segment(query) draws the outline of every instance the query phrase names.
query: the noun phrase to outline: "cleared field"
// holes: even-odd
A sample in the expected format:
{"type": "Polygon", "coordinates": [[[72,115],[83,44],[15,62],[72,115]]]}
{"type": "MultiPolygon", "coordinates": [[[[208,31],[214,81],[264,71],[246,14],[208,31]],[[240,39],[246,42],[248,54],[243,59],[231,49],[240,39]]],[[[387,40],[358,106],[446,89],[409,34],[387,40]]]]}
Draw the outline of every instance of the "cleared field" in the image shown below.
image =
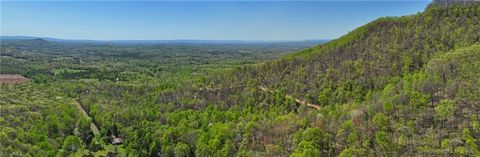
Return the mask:
{"type": "Polygon", "coordinates": [[[25,82],[30,81],[30,79],[22,76],[21,75],[13,74],[0,74],[0,83],[8,83],[6,84],[13,83],[11,84],[16,83],[21,83],[25,82]]]}

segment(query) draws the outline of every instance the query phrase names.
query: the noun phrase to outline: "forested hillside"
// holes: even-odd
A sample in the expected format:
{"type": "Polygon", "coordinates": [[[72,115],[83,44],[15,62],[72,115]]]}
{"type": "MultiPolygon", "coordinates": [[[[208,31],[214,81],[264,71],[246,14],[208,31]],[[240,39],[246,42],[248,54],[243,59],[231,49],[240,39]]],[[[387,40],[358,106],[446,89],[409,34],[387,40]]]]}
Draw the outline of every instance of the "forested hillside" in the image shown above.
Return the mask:
{"type": "Polygon", "coordinates": [[[278,51],[292,48],[245,45],[241,46],[183,45],[129,46],[107,45],[68,45],[37,40],[9,43],[2,43],[1,72],[21,74],[34,80],[30,83],[1,85],[0,110],[2,114],[0,118],[0,155],[63,156],[98,156],[103,155],[134,156],[284,156],[300,157],[339,156],[480,156],[480,2],[465,2],[435,1],[422,13],[400,17],[384,17],[358,28],[336,40],[284,56],[288,51],[278,51]],[[76,102],[87,112],[88,118],[75,111],[76,102]],[[92,122],[98,127],[100,134],[93,134],[87,125],[92,122]],[[113,136],[122,138],[124,143],[113,147],[113,136]]]}
{"type": "Polygon", "coordinates": [[[480,42],[480,6],[476,3],[451,3],[449,4],[432,4],[422,13],[410,16],[381,18],[361,27],[342,37],[329,43],[315,47],[276,61],[241,69],[234,80],[243,80],[251,84],[266,86],[322,106],[315,118],[323,123],[318,129],[331,139],[320,138],[324,143],[315,145],[315,140],[297,144],[294,154],[310,156],[316,150],[325,155],[368,156],[409,156],[414,155],[441,156],[460,155],[479,156],[479,103],[479,46],[474,44],[480,42]]]}
{"type": "MultiPolygon", "coordinates": [[[[479,68],[479,46],[474,44],[480,42],[480,8],[478,3],[445,3],[433,3],[422,13],[410,16],[381,18],[361,27],[334,41],[298,53],[276,61],[241,69],[234,80],[243,80],[251,84],[266,86],[322,106],[316,118],[324,123],[319,129],[332,138],[324,144],[317,145],[317,149],[324,155],[383,156],[439,155],[444,156],[457,155],[478,156],[480,142],[479,125],[479,68]]],[[[305,150],[306,145],[299,144],[296,149],[304,155],[312,152],[305,150]]]]}
{"type": "Polygon", "coordinates": [[[368,91],[384,88],[391,78],[401,76],[405,73],[413,72],[423,68],[426,63],[436,54],[445,52],[453,49],[471,45],[480,41],[480,13],[478,9],[478,5],[472,4],[464,6],[458,5],[443,6],[434,4],[429,6],[424,12],[416,15],[400,17],[389,17],[381,18],[361,27],[342,37],[327,44],[311,48],[276,61],[242,69],[235,79],[244,79],[256,81],[260,84],[281,90],[320,104],[333,103],[344,103],[355,100],[361,101],[368,91]],[[329,100],[319,99],[320,95],[326,96],[329,100]],[[329,98],[332,94],[333,99],[329,98]]]}
{"type": "Polygon", "coordinates": [[[74,136],[75,128],[83,128],[80,126],[82,118],[78,112],[74,108],[74,101],[68,97],[55,87],[47,85],[32,85],[28,84],[10,85],[1,84],[0,87],[0,114],[1,112],[0,123],[1,127],[0,132],[0,156],[24,156],[27,152],[31,155],[46,156],[65,155],[82,147],[80,137],[74,136]],[[57,151],[62,147],[63,151],[57,151]]]}
{"type": "MultiPolygon", "coordinates": [[[[303,130],[317,129],[319,139],[307,140],[305,144],[296,143],[294,152],[286,143],[277,142],[265,132],[259,133],[272,141],[267,144],[279,145],[283,150],[292,150],[293,155],[309,156],[313,154],[359,156],[372,155],[379,156],[414,155],[443,156],[458,155],[477,156],[479,152],[478,113],[478,91],[479,87],[478,76],[478,43],[480,39],[480,8],[478,2],[438,2],[430,5],[424,12],[410,16],[381,18],[357,29],[338,39],[323,45],[317,46],[275,61],[242,67],[230,74],[233,78],[225,81],[226,75],[209,83],[217,88],[224,88],[224,92],[213,92],[224,96],[209,97],[216,102],[224,102],[220,104],[236,104],[221,98],[231,96],[233,89],[239,91],[261,87],[270,89],[287,98],[291,96],[323,107],[317,111],[310,111],[314,116],[307,118],[311,120],[305,128],[297,128],[300,134],[303,130]],[[320,127],[313,125],[320,123],[320,127]],[[457,55],[465,57],[452,57],[457,55]],[[324,143],[314,144],[320,141],[324,143]]],[[[240,103],[249,99],[245,97],[240,103]]],[[[202,96],[208,98],[209,94],[202,96]]],[[[294,107],[292,111],[298,112],[294,107]]]]}

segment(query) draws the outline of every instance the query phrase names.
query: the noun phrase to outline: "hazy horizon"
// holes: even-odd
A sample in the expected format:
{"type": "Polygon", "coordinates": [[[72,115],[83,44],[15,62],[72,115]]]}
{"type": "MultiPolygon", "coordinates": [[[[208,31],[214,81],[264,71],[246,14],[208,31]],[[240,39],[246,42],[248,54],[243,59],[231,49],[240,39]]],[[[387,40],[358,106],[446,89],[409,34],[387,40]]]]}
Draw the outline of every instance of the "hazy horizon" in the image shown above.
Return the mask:
{"type": "Polygon", "coordinates": [[[274,40],[260,40],[252,39],[254,40],[242,39],[115,39],[111,40],[93,39],[76,39],[62,38],[47,36],[41,36],[21,35],[0,35],[0,38],[15,39],[20,39],[24,38],[29,39],[48,39],[61,40],[82,41],[103,41],[107,42],[112,41],[238,41],[253,42],[257,41],[262,42],[286,42],[307,41],[323,41],[334,40],[332,39],[325,39],[321,38],[317,39],[310,39],[290,40],[280,40],[282,39],[274,40]]]}

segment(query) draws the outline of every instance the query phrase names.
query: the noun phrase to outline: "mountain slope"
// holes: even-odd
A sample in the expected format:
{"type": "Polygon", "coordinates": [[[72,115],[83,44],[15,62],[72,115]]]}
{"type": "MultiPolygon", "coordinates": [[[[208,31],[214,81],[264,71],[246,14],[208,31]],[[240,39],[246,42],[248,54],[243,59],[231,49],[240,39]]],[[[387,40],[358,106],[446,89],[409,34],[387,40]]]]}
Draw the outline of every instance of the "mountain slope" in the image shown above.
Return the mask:
{"type": "Polygon", "coordinates": [[[272,88],[282,89],[298,97],[304,97],[309,101],[317,103],[343,103],[356,100],[361,101],[364,96],[353,98],[351,94],[366,93],[370,90],[380,89],[384,87],[391,77],[400,76],[406,72],[412,72],[422,68],[434,54],[444,52],[452,49],[470,45],[480,40],[480,9],[477,3],[468,6],[458,5],[443,6],[436,4],[432,4],[422,13],[410,16],[381,18],[373,22],[361,27],[338,39],[323,45],[318,46],[276,61],[262,65],[242,69],[235,75],[239,76],[234,79],[246,81],[252,78],[258,78],[262,84],[272,88]],[[319,93],[332,91],[325,94],[334,96],[331,102],[318,100],[319,93]]]}
{"type": "MultiPolygon", "coordinates": [[[[465,156],[480,156],[480,150],[480,109],[479,59],[480,25],[480,2],[444,2],[434,2],[422,13],[410,16],[381,18],[359,28],[336,40],[283,58],[275,61],[241,68],[235,71],[231,79],[220,78],[210,83],[219,86],[231,84],[253,88],[260,86],[274,90],[280,90],[279,95],[288,95],[324,106],[317,110],[308,111],[306,117],[311,125],[298,131],[295,137],[295,149],[291,156],[311,156],[315,154],[349,156],[450,156],[454,155],[465,156]],[[312,131],[325,138],[319,139],[311,136],[312,131]]],[[[302,105],[294,111],[301,110],[302,105]]]]}
{"type": "MultiPolygon", "coordinates": [[[[424,12],[410,16],[381,18],[357,29],[336,40],[273,61],[240,68],[207,81],[205,85],[214,86],[203,89],[216,89],[212,90],[183,89],[159,96],[159,103],[175,102],[202,112],[210,104],[215,104],[217,110],[254,110],[266,115],[277,113],[273,116],[259,116],[253,129],[237,136],[244,140],[237,149],[238,155],[253,156],[260,152],[267,156],[435,156],[480,156],[480,110],[479,59],[480,25],[480,2],[464,2],[439,1],[431,4],[424,12]],[[307,107],[306,103],[319,104],[320,108],[307,107]],[[189,106],[180,102],[191,99],[189,106]],[[287,116],[279,113],[289,112],[287,116]],[[251,140],[244,138],[252,136],[251,140]],[[279,111],[278,107],[285,110],[279,111]]],[[[249,117],[232,120],[239,124],[249,117]]],[[[225,142],[219,146],[227,146],[225,142]]],[[[207,154],[195,153],[200,156],[207,154]]]]}

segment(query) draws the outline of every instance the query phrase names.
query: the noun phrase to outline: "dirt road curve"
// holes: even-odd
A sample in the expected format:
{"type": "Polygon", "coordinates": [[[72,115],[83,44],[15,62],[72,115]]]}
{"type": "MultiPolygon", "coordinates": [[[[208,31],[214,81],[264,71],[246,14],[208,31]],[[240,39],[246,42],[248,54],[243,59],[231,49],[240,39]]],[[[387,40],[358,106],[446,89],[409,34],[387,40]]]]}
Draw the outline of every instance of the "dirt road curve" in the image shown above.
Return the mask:
{"type": "MultiPolygon", "coordinates": [[[[319,109],[321,108],[320,105],[316,104],[314,104],[306,102],[303,100],[295,98],[292,96],[287,94],[287,95],[284,96],[289,99],[294,99],[297,103],[309,106],[310,107],[317,109],[319,109]]],[[[205,87],[203,88],[198,89],[201,90],[208,90],[210,91],[223,89],[226,87],[222,87],[214,88],[205,87]]],[[[257,87],[263,91],[273,93],[274,91],[262,86],[259,86],[257,87]]],[[[232,88],[237,86],[230,86],[226,88],[232,88]]]]}
{"type": "MultiPolygon", "coordinates": [[[[321,108],[320,105],[308,103],[300,99],[295,98],[290,95],[285,95],[286,98],[293,99],[298,103],[303,104],[316,109],[320,109],[321,108]]],[[[273,91],[267,88],[260,86],[257,87],[263,91],[269,92],[273,92],[273,91]]]]}

